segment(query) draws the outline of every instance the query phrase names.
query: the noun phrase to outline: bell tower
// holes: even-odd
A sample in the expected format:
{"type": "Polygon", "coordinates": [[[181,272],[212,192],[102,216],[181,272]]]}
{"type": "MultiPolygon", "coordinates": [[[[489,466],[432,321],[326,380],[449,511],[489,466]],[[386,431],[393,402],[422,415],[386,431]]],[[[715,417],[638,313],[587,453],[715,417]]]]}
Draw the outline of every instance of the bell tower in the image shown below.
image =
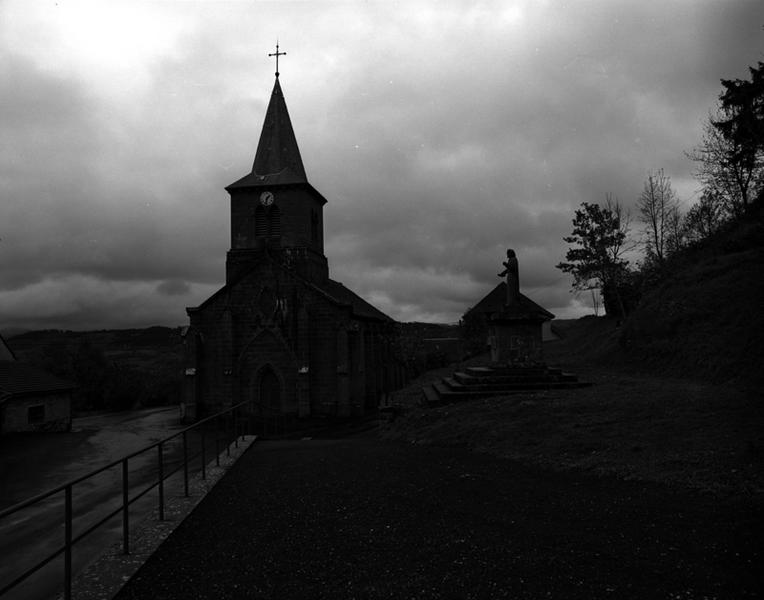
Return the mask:
{"type": "Polygon", "coordinates": [[[328,280],[328,266],[324,251],[323,228],[323,207],[327,201],[308,181],[281,88],[278,70],[253,163],[252,171],[226,188],[231,198],[231,244],[226,263],[226,282],[231,283],[247,272],[252,265],[267,256],[284,264],[306,279],[318,283],[328,280]]]}

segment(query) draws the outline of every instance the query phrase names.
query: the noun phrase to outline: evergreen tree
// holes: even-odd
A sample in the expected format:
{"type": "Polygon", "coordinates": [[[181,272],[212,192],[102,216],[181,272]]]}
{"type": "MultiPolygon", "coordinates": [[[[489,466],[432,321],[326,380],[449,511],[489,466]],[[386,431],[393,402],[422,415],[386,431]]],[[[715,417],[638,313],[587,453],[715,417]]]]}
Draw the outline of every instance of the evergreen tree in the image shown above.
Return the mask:
{"type": "Polygon", "coordinates": [[[573,291],[579,291],[597,288],[601,290],[606,314],[614,316],[625,316],[626,308],[621,291],[628,275],[628,261],[621,256],[627,249],[627,240],[629,229],[629,214],[624,212],[620,204],[608,196],[605,207],[585,202],[575,212],[572,235],[563,238],[565,242],[577,245],[568,249],[566,253],[566,262],[560,263],[555,267],[573,275],[573,291]]]}

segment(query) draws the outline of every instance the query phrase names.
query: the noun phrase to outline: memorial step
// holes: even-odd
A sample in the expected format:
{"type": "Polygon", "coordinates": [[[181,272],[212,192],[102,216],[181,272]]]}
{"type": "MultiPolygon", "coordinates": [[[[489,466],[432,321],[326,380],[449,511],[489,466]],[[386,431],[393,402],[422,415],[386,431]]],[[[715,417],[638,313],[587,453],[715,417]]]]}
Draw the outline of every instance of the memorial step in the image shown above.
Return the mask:
{"type": "Polygon", "coordinates": [[[464,372],[457,372],[452,376],[459,382],[466,385],[477,384],[511,385],[516,383],[521,384],[525,382],[543,381],[555,381],[563,379],[563,372],[556,370],[550,370],[546,372],[535,372],[531,374],[517,375],[482,375],[478,376],[469,374],[464,372]]]}
{"type": "Polygon", "coordinates": [[[432,384],[429,384],[422,387],[422,403],[426,406],[436,406],[442,403],[439,396],[437,392],[432,384]]]}
{"type": "Polygon", "coordinates": [[[462,371],[457,371],[450,377],[446,377],[422,389],[422,402],[428,406],[435,406],[460,401],[549,390],[571,389],[589,386],[588,382],[580,382],[575,374],[566,372],[556,368],[534,367],[527,368],[519,367],[471,367],[462,371]]]}
{"type": "Polygon", "coordinates": [[[494,366],[478,367],[469,367],[465,370],[468,375],[475,376],[512,376],[529,377],[541,375],[550,371],[554,371],[559,370],[540,365],[539,366],[527,367],[494,366]]]}
{"type": "Polygon", "coordinates": [[[549,389],[565,389],[575,387],[581,387],[580,383],[576,381],[561,381],[553,379],[546,380],[542,379],[530,381],[500,384],[487,384],[477,383],[466,385],[460,383],[453,378],[445,378],[441,381],[450,392],[469,393],[490,393],[490,395],[500,395],[504,393],[512,393],[522,391],[533,391],[549,389]]]}

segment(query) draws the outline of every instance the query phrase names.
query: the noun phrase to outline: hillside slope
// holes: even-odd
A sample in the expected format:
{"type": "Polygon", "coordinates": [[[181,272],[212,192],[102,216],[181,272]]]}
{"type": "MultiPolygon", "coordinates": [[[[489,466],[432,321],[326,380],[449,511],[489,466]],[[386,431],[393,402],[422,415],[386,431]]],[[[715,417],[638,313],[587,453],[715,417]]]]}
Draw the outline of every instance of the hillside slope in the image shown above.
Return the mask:
{"type": "Polygon", "coordinates": [[[647,373],[679,377],[698,378],[714,382],[734,381],[757,384],[764,382],[764,248],[764,233],[760,224],[746,224],[680,256],[667,267],[669,273],[662,283],[645,293],[635,311],[621,325],[612,319],[588,317],[574,321],[555,322],[555,327],[566,339],[548,345],[547,360],[557,363],[564,356],[578,364],[617,366],[647,373]]]}

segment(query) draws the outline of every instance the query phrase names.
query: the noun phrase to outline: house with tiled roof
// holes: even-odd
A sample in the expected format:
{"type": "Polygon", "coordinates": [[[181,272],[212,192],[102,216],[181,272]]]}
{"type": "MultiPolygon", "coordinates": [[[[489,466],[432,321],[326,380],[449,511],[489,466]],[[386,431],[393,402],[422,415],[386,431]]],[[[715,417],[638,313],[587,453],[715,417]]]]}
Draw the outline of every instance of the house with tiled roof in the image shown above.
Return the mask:
{"type": "Polygon", "coordinates": [[[71,394],[76,385],[32,366],[18,361],[9,346],[0,334],[0,433],[52,431],[67,431],[71,429],[71,394]]]}
{"type": "Polygon", "coordinates": [[[185,333],[186,350],[184,412],[192,419],[243,401],[251,401],[254,413],[287,417],[346,417],[375,409],[384,397],[403,383],[405,369],[398,351],[396,322],[370,303],[331,277],[324,249],[324,208],[328,201],[308,181],[277,73],[251,171],[226,188],[230,196],[230,248],[226,257],[226,284],[197,307],[186,308],[191,323],[185,333]]]}

